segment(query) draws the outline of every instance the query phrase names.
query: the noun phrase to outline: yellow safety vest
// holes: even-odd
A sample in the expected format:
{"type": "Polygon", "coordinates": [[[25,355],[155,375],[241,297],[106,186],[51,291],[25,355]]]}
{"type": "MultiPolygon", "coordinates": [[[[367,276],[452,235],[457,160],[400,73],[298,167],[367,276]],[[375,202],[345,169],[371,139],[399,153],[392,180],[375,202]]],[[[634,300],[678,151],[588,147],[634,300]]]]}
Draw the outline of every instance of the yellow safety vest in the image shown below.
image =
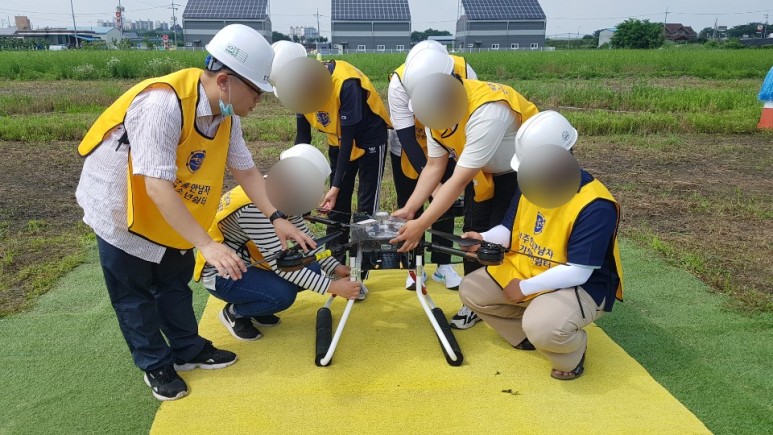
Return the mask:
{"type": "MultiPolygon", "coordinates": [[[[562,206],[550,209],[542,208],[532,203],[522,194],[513,223],[510,250],[505,256],[503,264],[487,267],[488,274],[503,288],[514,279],[524,280],[544,272],[556,264],[551,262],[515,253],[520,252],[537,257],[563,263],[567,262],[569,240],[576,221],[583,210],[594,200],[603,199],[612,202],[619,211],[619,205],[604,185],[596,179],[587,184],[567,203],[562,206]]],[[[613,241],[613,254],[619,282],[616,292],[617,299],[623,301],[623,278],[616,230],[613,241]]],[[[540,294],[556,290],[550,290],[527,296],[529,301],[540,294]]]]}
{"type": "MultiPolygon", "coordinates": [[[[414,117],[416,139],[423,151],[425,156],[428,156],[427,147],[427,140],[425,126],[419,120],[414,117]]],[[[418,171],[412,165],[405,152],[401,153],[401,167],[403,174],[409,178],[414,179],[418,179],[418,171]]],[[[464,79],[467,79],[467,64],[465,59],[461,56],[449,55],[454,61],[454,66],[453,73],[464,79]]],[[[405,63],[404,63],[388,76],[390,81],[393,74],[397,76],[401,83],[405,68],[405,63]]]]}
{"type": "MultiPolygon", "coordinates": [[[[367,76],[354,66],[345,61],[337,60],[332,74],[333,90],[330,97],[320,110],[310,113],[304,114],[310,125],[327,136],[329,146],[340,146],[341,130],[339,112],[341,106],[340,95],[344,83],[349,80],[357,80],[367,95],[367,103],[371,111],[383,119],[391,129],[391,122],[386,108],[383,103],[379,94],[367,76]]],[[[364,155],[364,149],[354,146],[351,153],[350,161],[356,160],[364,155]]]]}
{"type": "MultiPolygon", "coordinates": [[[[79,154],[85,157],[92,153],[114,129],[122,124],[129,106],[138,94],[151,87],[167,85],[175,91],[182,111],[182,128],[176,158],[177,170],[174,188],[196,221],[204,228],[208,228],[217,210],[217,199],[222,192],[223,174],[226,164],[231,132],[231,119],[227,117],[219,127],[215,137],[211,139],[201,135],[195,127],[197,102],[206,96],[199,95],[199,83],[203,70],[193,68],[179,71],[166,76],[148,79],[131,88],[103,112],[84,137],[78,148],[79,154]]],[[[129,154],[127,177],[128,200],[127,221],[129,231],[160,245],[178,249],[190,249],[194,246],[177,233],[167,222],[146,191],[144,176],[132,174],[131,154],[129,154]]]]}
{"type": "MultiPolygon", "coordinates": [[[[238,186],[226,193],[221,197],[214,220],[209,228],[208,232],[210,236],[215,242],[220,243],[224,242],[224,236],[220,227],[220,223],[225,219],[234,213],[251,204],[251,201],[241,186],[238,186]]],[[[257,246],[252,240],[249,240],[236,251],[240,251],[242,256],[248,255],[250,263],[258,262],[264,258],[257,246]]],[[[194,281],[200,281],[202,272],[206,264],[206,260],[201,252],[197,252],[194,273],[194,281]]],[[[266,263],[256,266],[270,271],[270,266],[266,263]]]]}
{"type": "MultiPolygon", "coordinates": [[[[462,79],[468,98],[468,106],[467,115],[454,128],[443,130],[431,130],[432,138],[447,150],[453,159],[457,159],[464,149],[466,142],[466,127],[471,115],[480,107],[485,104],[503,101],[507,103],[518,118],[520,124],[539,112],[536,106],[511,87],[496,83],[462,79]]],[[[475,194],[474,198],[478,203],[492,198],[494,193],[493,176],[480,170],[473,180],[475,194]]]]}

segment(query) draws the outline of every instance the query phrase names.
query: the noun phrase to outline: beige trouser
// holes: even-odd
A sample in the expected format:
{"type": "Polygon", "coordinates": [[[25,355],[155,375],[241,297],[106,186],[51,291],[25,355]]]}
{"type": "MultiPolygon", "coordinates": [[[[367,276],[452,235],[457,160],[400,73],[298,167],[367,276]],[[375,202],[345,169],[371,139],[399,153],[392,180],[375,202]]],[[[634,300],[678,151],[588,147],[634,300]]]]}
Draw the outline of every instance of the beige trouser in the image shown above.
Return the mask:
{"type": "Polygon", "coordinates": [[[488,275],[484,267],[466,276],[460,284],[459,291],[461,301],[514,346],[519,345],[526,337],[544,355],[551,361],[553,369],[566,372],[572,370],[578,365],[587,346],[587,334],[582,328],[601,317],[603,311],[582,287],[562,289],[554,292],[543,294],[524,304],[516,304],[506,299],[501,287],[488,275]]]}

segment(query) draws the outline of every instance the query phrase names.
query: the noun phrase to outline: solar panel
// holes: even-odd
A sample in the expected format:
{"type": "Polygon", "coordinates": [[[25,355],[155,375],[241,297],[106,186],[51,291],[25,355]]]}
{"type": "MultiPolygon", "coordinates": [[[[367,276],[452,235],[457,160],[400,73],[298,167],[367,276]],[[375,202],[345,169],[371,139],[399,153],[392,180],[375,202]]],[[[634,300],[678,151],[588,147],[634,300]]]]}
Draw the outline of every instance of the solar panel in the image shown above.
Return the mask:
{"type": "Polygon", "coordinates": [[[461,0],[468,19],[475,20],[544,20],[546,16],[537,0],[461,0]]]}
{"type": "Polygon", "coordinates": [[[268,0],[189,0],[183,12],[183,19],[245,19],[264,20],[267,16],[267,4],[268,0]]]}
{"type": "Polygon", "coordinates": [[[410,21],[411,18],[408,0],[332,0],[332,20],[336,21],[347,20],[382,21],[410,21]]]}

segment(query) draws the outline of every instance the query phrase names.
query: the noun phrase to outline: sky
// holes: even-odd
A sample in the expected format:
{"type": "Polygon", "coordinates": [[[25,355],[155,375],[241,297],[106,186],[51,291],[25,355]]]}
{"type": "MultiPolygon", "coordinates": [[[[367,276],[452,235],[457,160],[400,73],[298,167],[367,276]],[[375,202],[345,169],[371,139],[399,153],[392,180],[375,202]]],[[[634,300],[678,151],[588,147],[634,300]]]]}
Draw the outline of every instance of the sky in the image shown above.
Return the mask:
{"type": "MultiPolygon", "coordinates": [[[[539,0],[547,18],[547,37],[563,37],[590,34],[595,30],[612,27],[628,18],[647,19],[654,22],[663,22],[668,9],[667,22],[689,25],[697,32],[706,27],[713,27],[716,19],[719,26],[725,25],[730,27],[751,22],[765,22],[765,14],[769,14],[769,22],[773,22],[773,0],[749,0],[732,2],[725,0],[650,0],[643,2],[612,0],[539,0]]],[[[0,27],[7,27],[9,18],[12,23],[15,15],[25,15],[30,18],[33,28],[73,26],[70,4],[68,0],[37,0],[33,2],[22,0],[0,0],[0,27]]],[[[290,26],[317,26],[317,19],[314,15],[319,7],[320,30],[323,36],[330,36],[330,0],[272,0],[271,5],[271,15],[273,30],[288,34],[290,26]]],[[[447,30],[453,33],[457,16],[458,0],[410,0],[413,30],[424,30],[428,28],[447,30]]],[[[138,20],[171,21],[171,0],[121,0],[125,13],[125,19],[138,20]]],[[[118,0],[71,0],[75,14],[75,20],[78,27],[95,26],[98,19],[108,20],[113,16],[118,0]]],[[[187,0],[176,0],[178,21],[182,13],[187,0]]]]}

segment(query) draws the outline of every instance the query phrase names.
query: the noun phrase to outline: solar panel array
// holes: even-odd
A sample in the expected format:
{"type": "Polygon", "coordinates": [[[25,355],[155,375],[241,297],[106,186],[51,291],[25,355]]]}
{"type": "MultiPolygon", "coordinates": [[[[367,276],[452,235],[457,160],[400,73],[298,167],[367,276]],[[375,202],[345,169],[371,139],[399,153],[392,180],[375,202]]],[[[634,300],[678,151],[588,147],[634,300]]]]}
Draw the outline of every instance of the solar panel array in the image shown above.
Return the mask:
{"type": "Polygon", "coordinates": [[[332,0],[332,21],[347,20],[382,21],[410,21],[411,18],[408,0],[332,0]]]}
{"type": "Polygon", "coordinates": [[[183,15],[183,19],[249,19],[262,20],[267,17],[267,0],[189,0],[184,10],[183,15]]]}
{"type": "Polygon", "coordinates": [[[538,0],[461,0],[468,19],[475,20],[529,20],[533,19],[540,20],[544,20],[546,16],[539,3],[538,0]]]}

